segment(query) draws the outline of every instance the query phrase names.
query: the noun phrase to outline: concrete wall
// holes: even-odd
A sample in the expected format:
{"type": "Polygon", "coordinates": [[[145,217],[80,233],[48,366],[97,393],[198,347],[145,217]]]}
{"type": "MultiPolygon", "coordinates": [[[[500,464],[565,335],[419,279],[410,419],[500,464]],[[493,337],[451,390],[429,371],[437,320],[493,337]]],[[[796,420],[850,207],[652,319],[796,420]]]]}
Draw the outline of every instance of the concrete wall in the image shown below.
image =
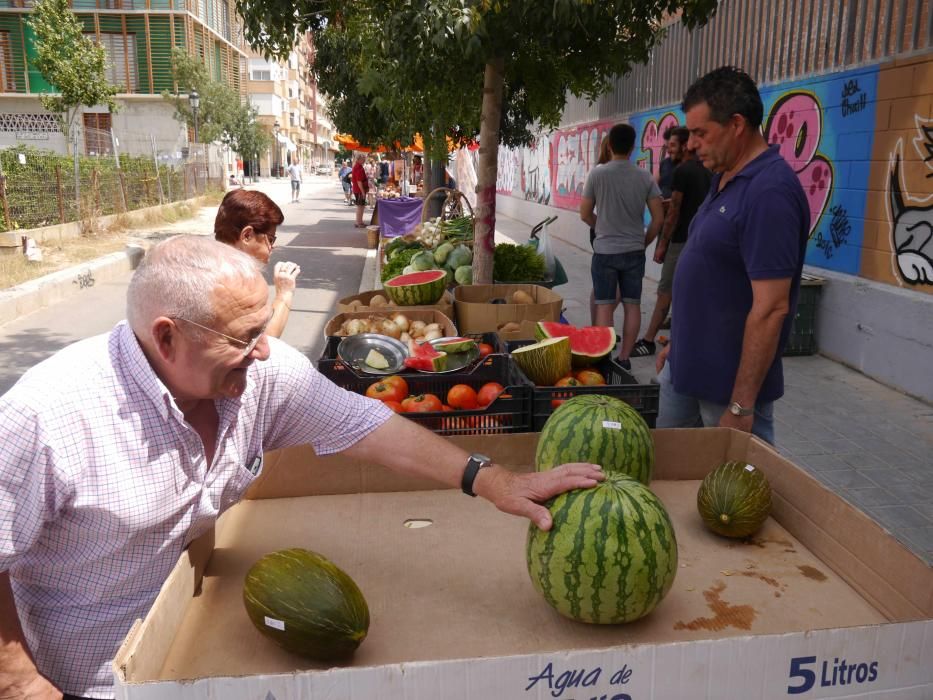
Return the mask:
{"type": "MultiPolygon", "coordinates": [[[[793,167],[805,191],[811,209],[811,231],[805,259],[813,273],[829,279],[819,310],[818,345],[830,355],[906,392],[933,401],[933,340],[928,329],[933,325],[933,121],[933,51],[921,55],[761,88],[765,111],[763,133],[793,167]]],[[[500,148],[497,186],[499,211],[532,224],[553,212],[561,217],[554,227],[559,236],[589,250],[588,233],[576,215],[586,177],[595,164],[600,140],[613,124],[624,120],[634,126],[638,135],[633,161],[656,175],[664,153],[663,131],[685,121],[678,104],[664,107],[561,128],[541,135],[533,146],[521,149],[500,148]]],[[[646,274],[657,277],[655,267],[646,274]]]]}

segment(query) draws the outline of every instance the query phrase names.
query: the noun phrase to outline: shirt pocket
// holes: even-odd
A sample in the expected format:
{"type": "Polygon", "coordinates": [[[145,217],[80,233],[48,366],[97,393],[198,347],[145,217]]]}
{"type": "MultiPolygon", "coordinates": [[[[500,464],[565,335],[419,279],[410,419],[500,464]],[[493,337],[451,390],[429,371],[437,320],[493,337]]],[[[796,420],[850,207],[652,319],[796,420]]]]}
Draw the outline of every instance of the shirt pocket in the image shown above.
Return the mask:
{"type": "Polygon", "coordinates": [[[224,488],[220,508],[221,512],[238,502],[249,487],[261,475],[264,464],[264,457],[261,453],[253,457],[248,458],[245,463],[237,466],[233,475],[224,488]]]}

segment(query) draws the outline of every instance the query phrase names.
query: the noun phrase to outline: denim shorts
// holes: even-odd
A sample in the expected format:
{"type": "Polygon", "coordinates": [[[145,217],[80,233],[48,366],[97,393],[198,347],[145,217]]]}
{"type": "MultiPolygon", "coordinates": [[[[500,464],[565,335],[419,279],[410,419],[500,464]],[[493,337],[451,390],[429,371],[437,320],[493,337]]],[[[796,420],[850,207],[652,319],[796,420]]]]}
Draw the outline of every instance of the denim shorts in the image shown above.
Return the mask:
{"type": "Polygon", "coordinates": [[[615,304],[617,289],[624,304],[640,304],[642,285],[645,269],[645,250],[626,253],[608,254],[593,253],[591,264],[591,270],[594,292],[594,300],[596,304],[615,304]]]}

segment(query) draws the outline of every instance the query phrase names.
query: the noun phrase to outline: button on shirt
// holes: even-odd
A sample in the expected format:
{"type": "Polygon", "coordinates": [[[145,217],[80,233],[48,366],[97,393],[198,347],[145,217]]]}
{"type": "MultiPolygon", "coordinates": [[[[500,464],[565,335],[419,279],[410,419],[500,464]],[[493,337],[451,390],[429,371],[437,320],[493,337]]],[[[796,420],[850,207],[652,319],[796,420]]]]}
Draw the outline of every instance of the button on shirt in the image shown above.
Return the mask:
{"type": "Polygon", "coordinates": [[[318,373],[301,353],[270,337],[271,358],[249,366],[246,389],[239,398],[216,400],[219,422],[214,464],[207,465],[202,440],[184,418],[164,384],[154,374],[129,326],[124,321],[107,334],[75,343],[30,370],[0,401],[0,571],[9,571],[20,620],[40,671],[67,693],[93,697],[113,697],[110,662],[134,620],[145,615],[186,545],[212,526],[219,514],[238,501],[259,472],[263,451],[309,443],[318,454],[334,453],[349,447],[390,418],[393,413],[379,402],[342,390],[318,373]]]}
{"type": "Polygon", "coordinates": [[[751,280],[792,278],[789,315],[784,320],[777,351],[759,391],[758,401],[774,401],[783,395],[782,351],[794,316],[811,216],[805,194],[795,173],[779,153],[776,145],[771,147],[749,163],[719,191],[720,174],[713,177],[708,195],[691,222],[688,238],[677,264],[673,289],[671,371],[676,393],[724,405],[730,402],[741,355],[746,318],[753,304],[751,280]]]}

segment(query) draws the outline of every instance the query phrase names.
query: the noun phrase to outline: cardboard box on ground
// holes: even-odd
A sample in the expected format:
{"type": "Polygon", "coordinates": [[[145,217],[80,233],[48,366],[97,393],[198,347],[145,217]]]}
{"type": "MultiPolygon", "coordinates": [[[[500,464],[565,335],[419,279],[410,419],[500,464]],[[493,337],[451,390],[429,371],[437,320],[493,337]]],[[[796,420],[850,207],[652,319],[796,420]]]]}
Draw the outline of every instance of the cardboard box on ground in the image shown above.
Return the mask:
{"type": "MultiPolygon", "coordinates": [[[[318,459],[308,447],[267,454],[264,470],[244,501],[225,514],[213,532],[192,544],[168,579],[148,616],[134,627],[115,658],[116,697],[122,700],[288,698],[435,700],[543,698],[624,700],[698,698],[753,700],[788,696],[917,698],[933,696],[933,571],[874,523],[807,474],[749,435],[724,429],[654,431],[657,464],[652,488],[669,509],[677,534],[680,565],[672,590],[651,615],[629,625],[590,626],[559,617],[533,589],[525,567],[526,522],[453,490],[339,456],[318,459]],[[242,580],[251,564],[270,551],[297,546],[321,552],[350,574],[361,587],[373,616],[369,635],[348,665],[330,668],[286,653],[251,626],[242,603],[242,580]],[[703,528],[694,502],[700,477],[726,459],[745,460],[762,469],[773,487],[773,516],[749,542],[721,539],[703,528]],[[407,519],[430,520],[432,526],[416,529],[404,527],[407,519]]],[[[451,438],[469,450],[481,449],[512,470],[526,470],[533,460],[537,434],[451,438]]]]}

